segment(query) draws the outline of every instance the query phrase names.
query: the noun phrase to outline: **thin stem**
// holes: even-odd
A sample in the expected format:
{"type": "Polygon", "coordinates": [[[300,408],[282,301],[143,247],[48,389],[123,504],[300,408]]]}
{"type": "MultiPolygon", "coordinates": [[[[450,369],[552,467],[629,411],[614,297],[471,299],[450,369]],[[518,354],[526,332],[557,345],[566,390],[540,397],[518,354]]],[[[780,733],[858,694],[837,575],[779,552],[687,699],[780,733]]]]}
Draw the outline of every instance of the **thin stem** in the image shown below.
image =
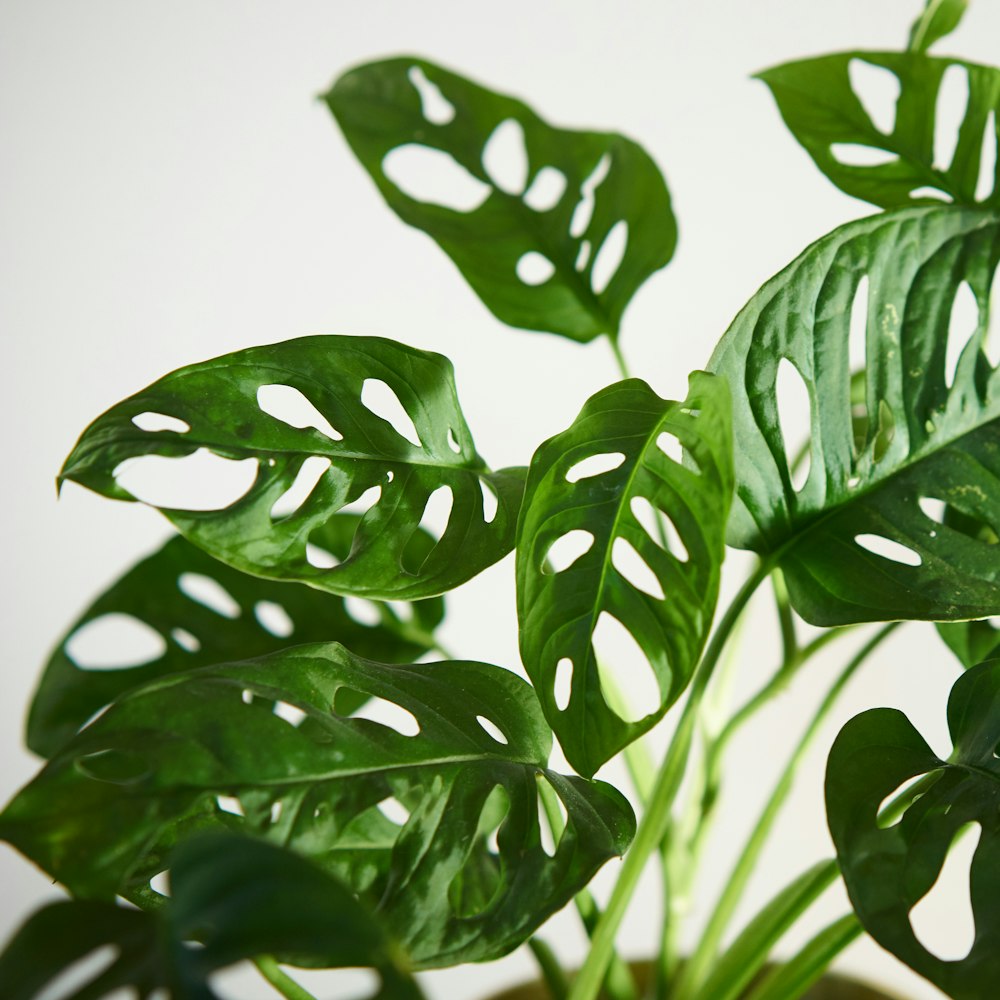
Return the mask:
{"type": "Polygon", "coordinates": [[[797,656],[799,647],[787,587],[780,569],[776,569],[772,576],[772,582],[782,642],[783,664],[788,664],[797,656]]]}
{"type": "Polygon", "coordinates": [[[639,824],[633,844],[626,855],[617,881],[591,941],[591,950],[571,989],[568,1000],[595,1000],[614,950],[615,937],[649,856],[660,844],[669,821],[671,807],[685,772],[697,719],[697,710],[726,643],[744,607],[761,582],[770,574],[771,562],[763,561],[739,591],[720,621],[696,670],[685,705],[653,789],[646,812],[639,824]]]}
{"type": "Polygon", "coordinates": [[[253,963],[264,978],[287,1000],[317,1000],[317,998],[284,972],[273,957],[265,955],[254,958],[253,963]]]}
{"type": "Polygon", "coordinates": [[[617,336],[608,332],[607,337],[617,365],[623,379],[627,379],[632,377],[627,363],[619,345],[617,336]]]}
{"type": "Polygon", "coordinates": [[[528,946],[536,959],[544,981],[548,988],[552,1000],[564,1000],[568,991],[568,980],[562,968],[551,947],[542,938],[532,937],[528,941],[528,946]]]}

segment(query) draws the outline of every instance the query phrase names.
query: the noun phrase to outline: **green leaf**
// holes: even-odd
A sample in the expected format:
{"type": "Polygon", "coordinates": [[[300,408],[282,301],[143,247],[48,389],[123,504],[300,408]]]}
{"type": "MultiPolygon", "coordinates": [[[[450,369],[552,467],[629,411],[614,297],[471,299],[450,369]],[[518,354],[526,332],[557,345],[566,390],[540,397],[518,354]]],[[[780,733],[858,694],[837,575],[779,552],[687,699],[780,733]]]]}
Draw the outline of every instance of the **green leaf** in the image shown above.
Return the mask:
{"type": "Polygon", "coordinates": [[[545,769],[551,739],[530,686],[508,671],[470,661],[393,666],[362,660],[336,644],[304,646],[262,658],[167,677],[125,695],[63,748],[0,816],[0,834],[81,897],[130,895],[161,868],[180,826],[232,826],[281,843],[312,859],[358,892],[419,966],[434,966],[497,957],[519,944],[548,916],[567,902],[608,858],[623,853],[634,831],[634,817],[625,799],[608,785],[558,775],[545,769]],[[536,782],[551,783],[567,812],[567,826],[551,858],[540,841],[536,782]],[[411,725],[398,728],[340,712],[344,694],[356,703],[358,693],[411,725]],[[389,812],[388,800],[409,814],[406,820],[389,812]],[[489,840],[498,823],[495,849],[489,840]]]}
{"type": "Polygon", "coordinates": [[[924,11],[911,27],[909,36],[908,47],[911,51],[920,52],[926,51],[937,41],[954,31],[967,11],[968,0],[927,0],[924,11]]]}
{"type": "Polygon", "coordinates": [[[995,146],[1000,125],[1000,70],[963,61],[930,57],[922,53],[848,52],[784,64],[757,74],[771,90],[786,125],[822,171],[841,191],[885,208],[948,201],[961,205],[1000,205],[1000,159],[977,196],[985,147],[995,146]],[[968,79],[969,96],[959,131],[949,163],[935,163],[935,131],[939,127],[938,96],[948,67],[957,67],[968,79]],[[885,132],[878,129],[852,85],[849,68],[854,61],[888,74],[898,81],[899,93],[892,130],[885,132]]]}
{"type": "Polygon", "coordinates": [[[486,89],[429,62],[410,56],[360,66],[343,75],[324,97],[350,145],[391,208],[405,222],[428,233],[451,258],[487,307],[502,321],[512,326],[554,332],[585,343],[601,333],[616,335],[626,305],[643,282],[671,259],[678,236],[667,189],[655,164],[640,146],[619,134],[558,129],[547,124],[522,102],[486,89]],[[387,159],[396,151],[410,152],[436,150],[455,182],[479,187],[481,201],[467,211],[411,196],[387,174],[387,159]],[[521,131],[527,167],[524,178],[506,178],[490,172],[486,151],[500,126],[521,131]],[[624,255],[605,286],[594,278],[594,263],[616,226],[628,227],[624,255]],[[544,280],[522,280],[518,269],[533,261],[552,273],[544,280]],[[535,198],[550,184],[553,196],[546,201],[535,198]]]}
{"type": "Polygon", "coordinates": [[[997,529],[1000,500],[1000,379],[983,350],[992,278],[1000,256],[1000,225],[995,215],[973,210],[923,208],[897,211],[847,224],[813,245],[755,295],[720,342],[709,367],[728,380],[733,399],[737,489],[728,541],[781,563],[794,607],[810,623],[825,625],[892,619],[956,620],[987,617],[1000,611],[1000,558],[985,534],[952,526],[933,509],[940,502],[977,524],[997,529]],[[777,383],[783,361],[791,365],[807,387],[810,405],[808,478],[796,490],[790,472],[795,437],[807,429],[780,425],[777,383]],[[866,318],[864,447],[855,445],[856,412],[852,414],[849,355],[852,312],[866,318]],[[949,332],[953,302],[965,282],[980,306],[977,329],[949,332]],[[953,378],[945,371],[949,336],[960,337],[964,344],[953,378]],[[858,293],[866,278],[867,301],[858,293]]]}
{"type": "MultiPolygon", "coordinates": [[[[360,656],[387,662],[408,662],[433,649],[433,631],[444,616],[443,600],[436,597],[398,609],[382,602],[368,609],[379,619],[374,624],[356,620],[344,599],[311,588],[250,577],[215,560],[184,539],[177,536],[136,565],[92,603],[69,629],[49,658],[31,706],[27,727],[27,744],[35,752],[47,758],[109,702],[131,688],[162,676],[198,667],[257,656],[294,644],[336,639],[360,656]],[[145,662],[136,661],[114,669],[91,669],[73,659],[73,642],[93,623],[129,624],[120,615],[153,629],[164,645],[162,655],[145,662]],[[203,587],[210,580],[232,599],[235,617],[228,617],[222,604],[208,605],[182,589],[191,581],[203,587]]],[[[339,560],[347,559],[359,518],[339,514],[320,526],[313,537],[339,560]]],[[[428,552],[435,541],[427,535],[428,552]]]]}
{"type": "Polygon", "coordinates": [[[180,369],[107,411],[87,428],[59,474],[114,499],[136,500],[116,478],[125,460],[152,455],[178,459],[203,449],[225,459],[250,459],[256,463],[256,475],[247,493],[227,506],[209,510],[160,509],[183,535],[210,554],[243,572],[275,579],[306,582],[318,589],[379,599],[412,599],[435,596],[473,577],[511,550],[522,486],[521,470],[489,471],[477,453],[457,400],[451,363],[444,357],[378,338],[317,336],[241,351],[180,369]],[[335,512],[351,503],[372,501],[373,505],[362,515],[346,558],[332,567],[313,564],[308,546],[335,512]],[[329,425],[325,430],[293,424],[264,410],[259,391],[274,385],[302,395],[329,425]],[[415,444],[362,400],[368,383],[387,385],[410,420],[420,443],[415,444]],[[430,552],[418,527],[434,494],[451,496],[451,510],[444,533],[430,552]],[[274,512],[275,505],[293,489],[308,459],[319,461],[319,477],[308,496],[291,513],[274,512]],[[143,431],[134,420],[150,413],[182,421],[190,429],[143,431]],[[495,514],[484,507],[487,495],[497,503],[495,514]]]}
{"type": "Polygon", "coordinates": [[[539,447],[529,469],[517,553],[518,607],[522,660],[571,765],[587,776],[656,723],[686,687],[703,646],[714,612],[724,551],[724,532],[733,488],[729,398],[723,381],[698,371],[691,376],[689,396],[683,403],[662,400],[641,380],[629,379],[602,390],[588,401],[572,426],[539,447]],[[604,613],[619,623],[634,637],[655,676],[660,696],[637,722],[627,722],[610,707],[602,690],[593,636],[604,613]],[[553,555],[561,544],[573,544],[574,538],[590,545],[571,565],[553,565],[553,555]],[[559,674],[569,669],[572,679],[567,703],[559,704],[556,692],[559,674]],[[669,545],[655,524],[661,515],[673,526],[680,544],[669,545]],[[671,444],[686,454],[685,466],[668,456],[671,444]]]}
{"type": "Polygon", "coordinates": [[[979,1000],[992,994],[1000,977],[1000,954],[995,947],[1000,931],[1000,762],[995,751],[1000,743],[1000,659],[981,664],[961,676],[953,687],[948,706],[948,726],[955,749],[947,761],[939,759],[904,715],[893,709],[871,709],[848,722],[835,741],[827,765],[826,796],[829,825],[851,901],[863,926],[880,944],[956,1000],[979,1000]],[[966,958],[944,961],[920,944],[910,923],[909,912],[933,887],[956,835],[971,822],[979,824],[982,832],[970,869],[971,904],[976,926],[975,942],[966,958]],[[905,782],[920,775],[938,775],[895,824],[883,828],[876,817],[881,803],[905,782]]]}
{"type": "Polygon", "coordinates": [[[938,623],[936,627],[943,640],[956,656],[964,667],[968,668],[996,655],[1000,654],[1000,630],[989,620],[948,623],[938,623]]]}
{"type": "Polygon", "coordinates": [[[103,946],[112,945],[118,953],[90,979],[59,993],[68,999],[94,1000],[131,985],[143,999],[159,988],[168,988],[174,1000],[211,1000],[217,996],[207,980],[211,973],[245,959],[276,953],[287,963],[326,967],[370,966],[381,970],[383,987],[377,996],[386,1000],[407,1000],[418,995],[398,966],[398,952],[367,909],[342,884],[309,862],[281,848],[233,834],[215,834],[193,839],[178,850],[171,868],[171,899],[152,914],[93,900],[61,901],[38,910],[19,930],[0,957],[0,993],[8,1000],[32,1000],[62,973],[103,946]]]}

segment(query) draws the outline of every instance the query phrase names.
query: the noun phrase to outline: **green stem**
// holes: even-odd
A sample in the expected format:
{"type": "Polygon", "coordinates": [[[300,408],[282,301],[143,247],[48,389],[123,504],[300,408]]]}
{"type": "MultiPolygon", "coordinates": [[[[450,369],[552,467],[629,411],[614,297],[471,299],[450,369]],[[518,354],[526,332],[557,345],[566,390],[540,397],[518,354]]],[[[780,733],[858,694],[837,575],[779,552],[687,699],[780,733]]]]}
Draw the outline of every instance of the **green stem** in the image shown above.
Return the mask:
{"type": "Polygon", "coordinates": [[[615,936],[650,855],[660,844],[668,824],[672,805],[685,772],[696,724],[699,705],[731,632],[744,607],[761,582],[770,574],[772,564],[764,560],[739,591],[719,623],[695,672],[687,700],[652,791],[646,812],[639,824],[633,844],[626,855],[617,881],[591,940],[591,949],[569,994],[569,1000],[595,1000],[614,950],[615,936]]]}
{"type": "Polygon", "coordinates": [[[799,650],[794,621],[787,589],[781,569],[776,569],[772,577],[772,583],[778,615],[782,642],[783,664],[789,664],[797,655],[799,650]]]}
{"type": "Polygon", "coordinates": [[[273,957],[264,955],[253,960],[254,964],[262,976],[287,1000],[318,1000],[314,996],[283,971],[273,957]]]}
{"type": "Polygon", "coordinates": [[[607,337],[617,365],[623,379],[628,379],[632,377],[628,366],[619,344],[617,336],[609,332],[607,337]]]}
{"type": "Polygon", "coordinates": [[[528,941],[528,945],[536,959],[552,1000],[564,1000],[568,991],[568,980],[554,952],[547,942],[537,937],[531,937],[528,941]]]}

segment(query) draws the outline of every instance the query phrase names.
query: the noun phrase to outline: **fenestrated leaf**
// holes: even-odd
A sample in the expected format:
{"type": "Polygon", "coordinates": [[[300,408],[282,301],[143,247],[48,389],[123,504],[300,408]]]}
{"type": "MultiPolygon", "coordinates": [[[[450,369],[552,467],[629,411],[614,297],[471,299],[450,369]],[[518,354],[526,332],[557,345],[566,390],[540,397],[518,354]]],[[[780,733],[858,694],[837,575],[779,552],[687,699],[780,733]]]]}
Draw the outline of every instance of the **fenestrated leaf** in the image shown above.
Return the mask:
{"type": "Polygon", "coordinates": [[[210,973],[245,959],[274,954],[289,963],[325,967],[371,966],[380,970],[383,987],[377,995],[384,1000],[404,1000],[419,995],[398,967],[400,953],[368,911],[346,887],[311,863],[287,850],[242,836],[219,834],[198,837],[179,848],[171,867],[171,898],[153,913],[93,900],[55,902],[32,914],[0,955],[0,994],[7,1000],[32,1000],[72,966],[103,946],[113,946],[118,954],[90,977],[64,987],[53,1000],[94,1000],[132,986],[143,1000],[159,988],[167,989],[173,1000],[213,1000],[216,996],[208,980],[210,973]]]}
{"type": "Polygon", "coordinates": [[[655,164],[640,146],[619,134],[565,130],[550,126],[519,100],[491,91],[418,57],[400,57],[357,67],[343,75],[324,97],[358,159],[370,174],[389,206],[407,223],[428,233],[444,249],[488,308],[508,325],[557,333],[585,343],[603,332],[615,336],[626,305],[643,282],[671,259],[678,235],[667,188],[655,164]],[[410,196],[386,174],[386,160],[395,150],[416,148],[444,151],[458,180],[480,185],[483,200],[468,211],[410,196]],[[505,122],[520,127],[526,164],[523,180],[492,176],[483,157],[491,138],[505,122]],[[605,286],[595,275],[595,263],[614,228],[627,226],[625,253],[605,286]],[[519,267],[532,260],[551,273],[546,277],[519,276],[519,267]],[[553,193],[544,201],[535,197],[551,184],[553,193]],[[437,98],[437,109],[424,102],[437,98]]]}
{"type": "Polygon", "coordinates": [[[699,656],[713,617],[724,550],[725,527],[733,487],[729,397],[724,381],[698,371],[691,376],[689,396],[683,403],[662,400],[642,380],[630,379],[605,388],[588,401],[572,426],[538,448],[529,470],[516,555],[521,656],[548,718],[572,766],[586,776],[654,725],[685,688],[699,656]],[[593,637],[602,613],[620,622],[633,635],[655,676],[660,696],[637,722],[627,722],[610,707],[602,691],[593,637]],[[590,547],[568,566],[552,565],[553,548],[574,535],[590,547]],[[560,706],[556,689],[561,671],[572,671],[568,701],[560,706]],[[665,517],[680,540],[672,545],[654,520],[665,517]],[[687,465],[670,457],[664,438],[686,451],[687,465]]]}
{"type": "Polygon", "coordinates": [[[846,193],[886,208],[946,200],[961,205],[1000,205],[1000,160],[991,165],[987,151],[995,150],[1000,122],[1000,70],[959,60],[932,57],[914,52],[848,52],[788,63],[758,74],[771,90],[786,125],[825,175],[846,193]],[[854,60],[882,70],[898,79],[899,93],[892,131],[882,132],[872,120],[851,84],[850,67],[854,60]],[[969,98],[949,163],[935,163],[935,130],[940,127],[938,95],[948,67],[958,67],[968,78],[969,98]],[[992,172],[980,182],[981,163],[992,172]]]}
{"type": "Polygon", "coordinates": [[[910,51],[924,52],[936,42],[956,29],[967,9],[967,0],[928,0],[924,10],[911,27],[908,44],[910,51]]]}
{"type": "Polygon", "coordinates": [[[948,725],[955,749],[947,761],[939,759],[904,715],[893,709],[871,709],[848,722],[835,741],[827,765],[826,796],[829,825],[852,904],[864,927],[880,944],[956,1000],[978,1000],[991,995],[1000,979],[1000,952],[996,948],[1000,927],[1000,764],[995,750],[1000,743],[1000,660],[985,662],[962,675],[953,687],[948,706],[948,725]],[[981,836],[970,866],[970,896],[976,931],[973,945],[966,958],[942,961],[919,942],[910,923],[910,911],[933,887],[957,833],[972,822],[981,826],[981,836]],[[908,808],[900,821],[884,828],[876,819],[881,803],[912,777],[933,774],[939,776],[908,808]]]}
{"type": "Polygon", "coordinates": [[[151,455],[178,458],[204,449],[223,458],[257,460],[256,476],[248,491],[225,508],[199,511],[160,508],[183,535],[215,557],[247,573],[276,579],[300,581],[331,592],[381,599],[413,599],[437,595],[474,576],[511,550],[522,486],[520,470],[489,471],[477,453],[458,404],[451,363],[442,356],[378,338],[315,336],[241,351],[180,369],[107,411],[86,429],[59,475],[116,499],[135,500],[115,477],[125,460],[151,455]],[[359,521],[347,558],[331,567],[310,562],[308,545],[336,511],[363,497],[374,502],[359,521]],[[262,410],[258,391],[273,384],[299,391],[330,425],[328,432],[294,425],[262,410]],[[411,421],[421,444],[415,444],[361,401],[368,380],[387,384],[411,421]],[[452,503],[446,529],[429,553],[417,530],[433,494],[449,492],[452,503]],[[274,505],[289,492],[309,458],[330,461],[307,497],[290,513],[273,513],[274,505]],[[183,421],[190,429],[144,431],[133,421],[147,412],[183,421]],[[488,522],[484,510],[484,490],[496,496],[497,510],[488,522]]]}
{"type": "MultiPolygon", "coordinates": [[[[49,658],[30,709],[27,727],[27,745],[42,756],[50,756],[98,711],[128,689],[161,676],[198,667],[257,656],[294,644],[335,639],[362,657],[388,662],[408,662],[433,648],[433,631],[445,613],[442,598],[432,598],[399,610],[384,603],[370,606],[380,620],[372,625],[354,618],[344,599],[307,587],[250,577],[214,559],[181,537],[176,537],[137,564],[107,590],[75,621],[49,658]],[[92,623],[100,623],[122,614],[153,629],[163,639],[164,653],[156,659],[112,669],[90,669],[77,663],[71,652],[72,642],[92,623]],[[181,589],[192,576],[203,585],[206,579],[219,585],[235,602],[237,617],[229,617],[181,589]]],[[[320,545],[341,561],[347,558],[359,518],[341,513],[320,525],[314,535],[320,545]]],[[[428,534],[425,547],[429,552],[435,541],[428,534]]]]}
{"type": "Polygon", "coordinates": [[[184,818],[198,823],[219,804],[216,819],[291,847],[341,878],[374,907],[381,922],[420,966],[493,958],[516,946],[586,883],[603,861],[626,850],[635,822],[626,800],[609,785],[560,776],[545,769],[551,738],[530,687],[508,670],[467,662],[388,666],[357,658],[336,644],[303,646],[259,659],[167,677],[125,695],[55,755],[45,769],[14,799],[0,819],[0,834],[79,896],[102,897],[131,892],[164,864],[162,842],[184,818]],[[386,724],[338,714],[340,696],[357,692],[410,715],[420,734],[407,735],[386,724]],[[553,858],[541,846],[536,786],[536,780],[550,781],[569,814],[553,858]],[[469,908],[470,865],[492,869],[493,897],[469,908]],[[481,822],[498,817],[497,787],[508,803],[491,855],[481,822]],[[304,712],[298,726],[271,712],[275,700],[304,712]],[[379,809],[390,798],[410,813],[402,825],[379,809]],[[481,718],[500,733],[491,736],[481,718]]]}
{"type": "Polygon", "coordinates": [[[983,351],[991,283],[1000,255],[1000,224],[994,214],[974,210],[921,208],[898,211],[850,223],[817,242],[760,290],[736,319],[715,352],[710,367],[728,380],[733,399],[737,491],[728,533],[730,542],[781,562],[795,608],[811,623],[829,625],[872,620],[907,619],[955,620],[986,617],[1000,611],[1000,562],[995,544],[939,521],[925,501],[941,501],[964,516],[996,529],[1000,498],[1000,378],[983,351]],[[788,447],[778,415],[777,371],[784,358],[796,368],[809,391],[809,476],[798,491],[792,485],[788,447]],[[867,317],[865,444],[855,446],[849,361],[851,315],[862,278],[868,278],[868,298],[857,310],[867,317]],[[962,333],[967,338],[950,385],[946,366],[951,308],[963,281],[979,303],[979,327],[962,333]]]}

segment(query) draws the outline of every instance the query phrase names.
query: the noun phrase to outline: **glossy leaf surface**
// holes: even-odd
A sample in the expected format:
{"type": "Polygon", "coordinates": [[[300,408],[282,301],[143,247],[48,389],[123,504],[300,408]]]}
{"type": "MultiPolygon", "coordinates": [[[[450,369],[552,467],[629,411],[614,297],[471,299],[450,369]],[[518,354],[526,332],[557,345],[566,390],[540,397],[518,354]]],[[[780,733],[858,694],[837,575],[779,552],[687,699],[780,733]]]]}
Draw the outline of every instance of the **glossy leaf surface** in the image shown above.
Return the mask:
{"type": "Polygon", "coordinates": [[[179,458],[204,450],[225,459],[255,461],[256,475],[246,494],[224,507],[207,510],[161,509],[183,535],[215,557],[249,574],[301,582],[332,592],[381,599],[413,599],[437,595],[465,581],[506,554],[512,546],[522,482],[518,469],[491,473],[476,452],[457,400],[451,363],[441,356],[377,338],[317,336],[241,351],[180,369],[110,409],[89,426],[65,463],[60,476],[117,499],[136,499],[115,477],[125,460],[148,456],[179,458]],[[362,515],[345,560],[317,561],[309,547],[334,513],[350,504],[372,504],[362,515]],[[277,385],[302,395],[328,425],[325,430],[294,424],[263,409],[261,390],[277,385]],[[415,443],[363,401],[368,383],[386,385],[411,422],[420,444],[415,443]],[[445,530],[429,553],[418,529],[433,494],[450,494],[451,505],[445,530]],[[280,505],[297,486],[307,459],[320,462],[312,490],[288,513],[280,505]],[[182,421],[190,429],[143,431],[134,421],[148,412],[182,421]],[[487,521],[483,498],[489,492],[497,499],[496,513],[487,521]]]}
{"type": "Polygon", "coordinates": [[[402,220],[428,233],[451,258],[487,307],[502,321],[513,326],[558,333],[578,341],[588,341],[602,333],[617,334],[622,313],[641,283],[670,260],[678,237],[667,188],[655,164],[639,145],[618,134],[565,130],[550,126],[519,100],[493,92],[425,60],[403,57],[360,66],[343,75],[324,97],[355,154],[372,177],[386,201],[402,220]],[[443,169],[482,189],[481,201],[465,210],[415,197],[391,178],[386,163],[395,150],[442,150],[443,169]],[[624,253],[610,277],[595,275],[595,264],[614,229],[628,227],[624,253]],[[501,125],[515,136],[506,168],[490,168],[489,148],[501,125]],[[546,263],[538,277],[522,276],[525,262],[546,263]],[[534,196],[551,185],[552,195],[541,201],[534,196]]]}
{"type": "Polygon", "coordinates": [[[336,644],[304,646],[259,659],[175,675],[125,695],[64,748],[10,804],[0,820],[0,834],[78,895],[107,898],[116,893],[142,897],[144,883],[166,865],[166,854],[186,828],[233,826],[291,847],[341,879],[375,908],[380,920],[420,966],[495,958],[516,946],[587,882],[602,862],[625,851],[635,826],[627,801],[610,786],[545,771],[551,738],[529,685],[508,671],[470,661],[392,666],[359,659],[336,644]],[[540,841],[536,782],[549,781],[568,812],[567,826],[551,858],[540,841]],[[391,712],[385,724],[338,712],[344,694],[356,701],[357,692],[391,712]]]}
{"type": "Polygon", "coordinates": [[[961,209],[909,209],[856,221],[818,241],[756,294],[721,341],[709,366],[728,380],[733,399],[737,490],[729,531],[729,542],[780,561],[796,610],[813,624],[899,619],[955,620],[990,616],[1000,610],[1000,558],[985,534],[952,526],[934,508],[940,504],[995,532],[1000,499],[1000,378],[983,351],[991,284],[1000,254],[1000,226],[994,214],[961,209]],[[809,393],[809,429],[781,425],[777,384],[782,361],[794,367],[809,393]],[[850,364],[852,312],[865,318],[865,433],[863,447],[855,444],[858,412],[852,413],[850,364]],[[954,302],[964,283],[978,304],[978,326],[949,332],[954,302]],[[810,460],[808,477],[798,490],[792,482],[791,456],[797,436],[807,437],[810,460]],[[961,352],[953,373],[946,371],[949,336],[960,337],[961,352]],[[864,278],[868,297],[858,294],[864,278]]]}
{"type": "Polygon", "coordinates": [[[589,400],[571,427],[540,446],[529,469],[517,557],[518,606],[522,659],[569,761],[587,776],[653,725],[685,688],[699,656],[713,616],[724,549],[725,526],[733,487],[729,396],[724,381],[698,371],[692,375],[688,398],[682,403],[663,400],[638,378],[621,382],[599,392],[589,400]],[[644,717],[628,723],[610,707],[602,690],[593,635],[605,613],[631,633],[654,674],[660,696],[654,704],[640,706],[644,717]],[[553,552],[575,536],[590,546],[569,565],[553,564],[553,552]],[[558,704],[559,671],[572,671],[567,703],[558,704]],[[672,543],[655,523],[659,516],[667,519],[676,535],[672,543]],[[680,464],[681,447],[688,460],[680,464]]]}
{"type": "MultiPolygon", "coordinates": [[[[359,656],[391,663],[415,660],[433,648],[433,632],[445,613],[442,598],[433,598],[397,608],[381,603],[368,606],[371,622],[358,620],[344,599],[308,587],[253,578],[222,564],[179,536],[136,565],[106,591],[73,623],[50,657],[31,706],[27,728],[27,744],[37,753],[48,758],[106,704],[132,687],[180,671],[262,655],[290,645],[336,639],[359,656]],[[113,669],[91,669],[73,659],[73,642],[89,627],[123,615],[152,629],[161,639],[164,651],[158,658],[113,669]],[[191,579],[204,588],[206,581],[215,582],[233,601],[233,609],[199,600],[197,591],[184,591],[191,579]]],[[[321,525],[314,534],[324,549],[341,560],[347,559],[359,518],[340,514],[321,525]]],[[[434,540],[427,535],[428,552],[434,540]]]]}
{"type": "Polygon", "coordinates": [[[1000,742],[1000,660],[985,662],[962,675],[953,687],[948,706],[948,726],[955,749],[947,761],[939,759],[904,715],[893,709],[874,709],[857,716],[842,729],[830,753],[826,782],[827,815],[844,879],[858,918],[876,941],[956,1000],[978,1000],[991,994],[1000,980],[1000,954],[995,947],[1000,931],[1000,762],[995,751],[1000,742]],[[965,959],[941,960],[916,939],[909,912],[933,887],[957,833],[971,822],[979,825],[982,832],[970,868],[970,899],[976,927],[975,941],[965,959]],[[893,825],[882,827],[876,817],[881,803],[911,778],[935,774],[939,776],[893,825]]]}
{"type": "Polygon", "coordinates": [[[1000,205],[1000,162],[995,157],[1000,116],[1000,70],[957,60],[932,57],[915,52],[848,52],[788,63],[758,74],[771,90],[786,125],[825,175],[844,192],[887,209],[942,200],[964,205],[1000,205]],[[851,63],[858,63],[896,79],[899,93],[891,130],[879,129],[851,82],[851,63]],[[955,146],[946,162],[937,162],[935,130],[947,128],[938,98],[947,71],[952,68],[968,80],[968,99],[957,136],[937,137],[939,149],[955,146]]]}

